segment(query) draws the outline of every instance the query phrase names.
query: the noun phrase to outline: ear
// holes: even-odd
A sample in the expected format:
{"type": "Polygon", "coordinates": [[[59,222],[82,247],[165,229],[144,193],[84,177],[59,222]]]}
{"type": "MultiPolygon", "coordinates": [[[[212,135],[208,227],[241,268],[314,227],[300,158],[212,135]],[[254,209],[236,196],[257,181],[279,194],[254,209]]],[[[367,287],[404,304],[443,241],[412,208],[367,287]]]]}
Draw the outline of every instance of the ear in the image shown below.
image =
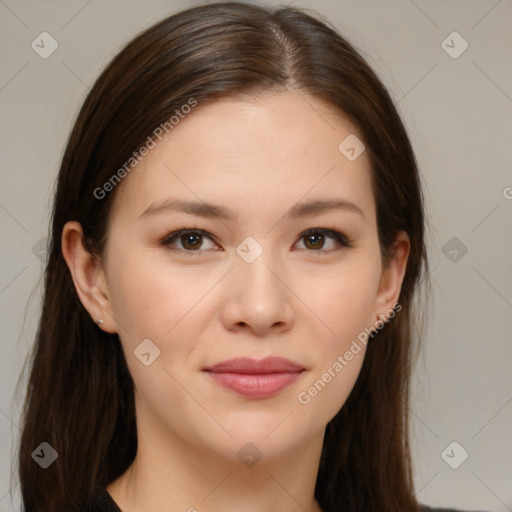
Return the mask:
{"type": "Polygon", "coordinates": [[[117,332],[117,325],[111,313],[111,308],[105,274],[99,258],[91,253],[85,248],[83,240],[83,231],[79,222],[71,221],[65,224],[62,232],[61,243],[63,256],[70,271],[76,291],[81,302],[92,318],[95,323],[101,318],[104,322],[98,325],[102,330],[112,333],[117,332]]]}
{"type": "Polygon", "coordinates": [[[410,251],[410,240],[408,234],[404,231],[399,231],[391,248],[392,257],[387,266],[383,268],[380,282],[375,304],[374,318],[377,318],[379,314],[389,316],[390,312],[398,301],[403,281],[405,275],[407,262],[410,251]]]}

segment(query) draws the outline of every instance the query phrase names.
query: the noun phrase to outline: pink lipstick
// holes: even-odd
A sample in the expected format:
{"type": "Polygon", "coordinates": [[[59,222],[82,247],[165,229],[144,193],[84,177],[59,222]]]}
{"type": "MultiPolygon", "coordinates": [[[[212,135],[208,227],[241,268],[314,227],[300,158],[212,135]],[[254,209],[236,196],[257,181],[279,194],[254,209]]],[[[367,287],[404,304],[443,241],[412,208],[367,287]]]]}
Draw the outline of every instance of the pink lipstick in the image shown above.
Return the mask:
{"type": "Polygon", "coordinates": [[[202,370],[209,374],[216,383],[239,394],[252,398],[267,398],[277,394],[297,380],[305,369],[301,365],[280,357],[267,357],[260,361],[247,358],[237,358],[224,361],[202,370]]]}

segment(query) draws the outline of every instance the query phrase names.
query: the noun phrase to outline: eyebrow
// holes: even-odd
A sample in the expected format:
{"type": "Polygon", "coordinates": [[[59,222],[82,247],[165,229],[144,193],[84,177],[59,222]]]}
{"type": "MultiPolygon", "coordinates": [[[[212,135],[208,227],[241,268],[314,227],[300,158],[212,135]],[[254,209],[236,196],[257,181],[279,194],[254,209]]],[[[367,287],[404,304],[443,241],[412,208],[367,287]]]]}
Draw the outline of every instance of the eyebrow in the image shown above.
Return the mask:
{"type": "MultiPolygon", "coordinates": [[[[209,218],[219,218],[227,220],[232,220],[236,216],[234,212],[224,207],[202,202],[190,201],[186,201],[175,199],[168,199],[163,202],[155,204],[151,204],[138,218],[155,215],[162,213],[179,212],[209,218]]],[[[322,213],[326,211],[336,209],[355,213],[359,215],[364,219],[364,212],[355,204],[346,200],[337,199],[335,200],[317,200],[295,204],[283,217],[290,218],[302,217],[322,213]]]]}

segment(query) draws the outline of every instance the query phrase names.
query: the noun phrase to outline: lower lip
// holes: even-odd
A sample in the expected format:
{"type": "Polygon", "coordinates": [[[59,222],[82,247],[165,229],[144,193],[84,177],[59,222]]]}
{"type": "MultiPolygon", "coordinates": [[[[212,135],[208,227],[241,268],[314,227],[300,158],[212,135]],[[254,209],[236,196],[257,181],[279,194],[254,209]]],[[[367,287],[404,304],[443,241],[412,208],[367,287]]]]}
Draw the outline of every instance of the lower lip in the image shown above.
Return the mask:
{"type": "Polygon", "coordinates": [[[222,386],[239,394],[252,398],[267,398],[275,395],[298,379],[303,372],[263,374],[218,373],[208,372],[212,379],[222,386]]]}

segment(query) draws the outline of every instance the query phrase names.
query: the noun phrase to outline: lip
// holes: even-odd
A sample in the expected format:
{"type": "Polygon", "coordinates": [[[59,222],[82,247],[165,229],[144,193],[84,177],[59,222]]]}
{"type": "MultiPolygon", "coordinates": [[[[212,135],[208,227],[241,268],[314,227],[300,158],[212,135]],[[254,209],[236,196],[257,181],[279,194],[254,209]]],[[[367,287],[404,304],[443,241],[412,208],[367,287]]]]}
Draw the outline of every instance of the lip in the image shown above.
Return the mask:
{"type": "Polygon", "coordinates": [[[287,359],[278,357],[268,357],[261,360],[246,358],[236,358],[224,361],[203,369],[216,383],[241,395],[252,398],[267,398],[275,395],[296,381],[306,369],[300,365],[287,359]]]}

